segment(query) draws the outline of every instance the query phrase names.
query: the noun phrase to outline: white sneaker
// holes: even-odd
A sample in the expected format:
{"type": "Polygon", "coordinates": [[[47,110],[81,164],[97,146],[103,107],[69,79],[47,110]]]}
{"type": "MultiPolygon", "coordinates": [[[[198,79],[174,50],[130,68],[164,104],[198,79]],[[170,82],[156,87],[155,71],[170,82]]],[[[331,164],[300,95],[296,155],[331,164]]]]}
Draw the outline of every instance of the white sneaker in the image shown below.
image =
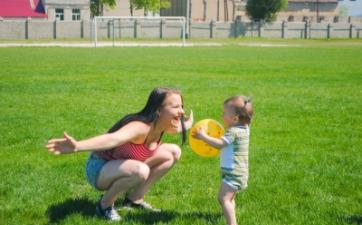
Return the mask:
{"type": "Polygon", "coordinates": [[[100,205],[101,199],[96,206],[96,211],[99,216],[111,221],[119,221],[121,220],[121,216],[119,215],[117,211],[114,207],[114,205],[111,206],[105,209],[102,209],[101,204],[100,205]]]}

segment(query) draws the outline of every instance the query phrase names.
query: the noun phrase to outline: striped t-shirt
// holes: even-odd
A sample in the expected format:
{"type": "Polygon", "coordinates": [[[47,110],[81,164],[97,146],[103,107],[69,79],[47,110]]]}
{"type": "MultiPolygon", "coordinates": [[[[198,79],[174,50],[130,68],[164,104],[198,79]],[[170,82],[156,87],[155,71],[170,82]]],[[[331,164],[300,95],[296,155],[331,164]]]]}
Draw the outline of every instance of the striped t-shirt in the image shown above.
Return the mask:
{"type": "Polygon", "coordinates": [[[249,126],[235,126],[228,129],[222,138],[228,145],[222,149],[221,155],[221,159],[220,163],[222,169],[230,170],[236,175],[241,175],[244,177],[248,177],[248,160],[249,138],[249,126]]]}

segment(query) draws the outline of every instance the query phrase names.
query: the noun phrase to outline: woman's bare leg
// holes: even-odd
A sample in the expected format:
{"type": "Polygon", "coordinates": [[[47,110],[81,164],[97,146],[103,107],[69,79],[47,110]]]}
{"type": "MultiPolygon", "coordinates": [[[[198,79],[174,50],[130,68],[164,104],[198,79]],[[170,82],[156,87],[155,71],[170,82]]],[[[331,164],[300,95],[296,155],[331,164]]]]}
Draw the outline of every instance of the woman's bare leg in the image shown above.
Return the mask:
{"type": "Polygon", "coordinates": [[[134,160],[114,160],[110,161],[104,165],[97,180],[97,188],[102,190],[106,190],[101,201],[101,207],[105,208],[112,205],[116,200],[118,196],[133,187],[147,180],[150,174],[150,170],[148,166],[144,163],[134,160]]]}
{"type": "Polygon", "coordinates": [[[155,155],[146,160],[145,162],[150,168],[150,173],[147,180],[143,183],[139,183],[139,185],[134,188],[133,191],[128,194],[128,198],[135,203],[139,203],[143,201],[143,198],[152,185],[165,175],[173,166],[177,160],[181,157],[181,151],[180,147],[174,144],[161,144],[155,155]]]}

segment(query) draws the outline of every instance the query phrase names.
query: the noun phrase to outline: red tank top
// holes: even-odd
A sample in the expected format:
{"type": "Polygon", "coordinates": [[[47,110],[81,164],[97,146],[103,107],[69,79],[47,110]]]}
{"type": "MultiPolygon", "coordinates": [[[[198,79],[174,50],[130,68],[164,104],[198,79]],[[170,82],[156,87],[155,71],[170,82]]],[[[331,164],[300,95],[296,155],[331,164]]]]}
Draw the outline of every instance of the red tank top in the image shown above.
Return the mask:
{"type": "Polygon", "coordinates": [[[137,161],[142,161],[142,162],[154,155],[157,150],[158,150],[160,140],[159,142],[158,140],[158,144],[155,150],[150,150],[144,143],[142,144],[126,143],[114,149],[98,152],[97,153],[100,157],[106,160],[130,159],[139,160],[137,161]]]}

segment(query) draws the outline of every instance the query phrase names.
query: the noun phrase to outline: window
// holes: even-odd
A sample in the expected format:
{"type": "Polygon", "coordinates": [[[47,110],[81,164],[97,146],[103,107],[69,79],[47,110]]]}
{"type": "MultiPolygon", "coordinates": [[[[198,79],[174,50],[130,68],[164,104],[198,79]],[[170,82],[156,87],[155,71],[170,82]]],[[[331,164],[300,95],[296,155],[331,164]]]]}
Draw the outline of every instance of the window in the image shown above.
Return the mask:
{"type": "Polygon", "coordinates": [[[316,22],[321,22],[325,21],[325,17],[323,16],[319,16],[319,18],[316,18],[319,20],[316,22]]]}
{"type": "Polygon", "coordinates": [[[58,8],[56,9],[55,10],[55,16],[56,20],[58,20],[63,21],[64,19],[64,9],[60,9],[58,8]]]}
{"type": "Polygon", "coordinates": [[[334,23],[338,23],[339,21],[339,16],[334,16],[333,21],[334,23]]]}
{"type": "Polygon", "coordinates": [[[81,19],[80,10],[81,9],[72,9],[72,19],[73,21],[80,20],[81,19]]]}

